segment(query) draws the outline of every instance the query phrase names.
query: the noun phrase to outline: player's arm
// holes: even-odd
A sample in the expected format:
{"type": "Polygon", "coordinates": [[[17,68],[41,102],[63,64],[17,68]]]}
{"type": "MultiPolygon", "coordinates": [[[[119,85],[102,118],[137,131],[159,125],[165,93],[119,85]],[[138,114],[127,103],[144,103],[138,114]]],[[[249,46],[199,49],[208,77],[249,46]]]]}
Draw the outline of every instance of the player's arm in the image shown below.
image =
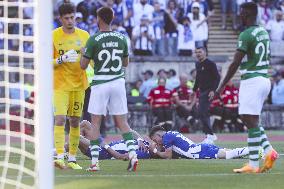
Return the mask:
{"type": "Polygon", "coordinates": [[[233,61],[229,67],[227,72],[223,80],[216,91],[217,94],[215,95],[220,95],[222,91],[228,82],[229,82],[236,72],[241,63],[242,60],[245,55],[245,53],[243,51],[237,50],[235,53],[233,61]]]}
{"type": "Polygon", "coordinates": [[[85,70],[85,68],[86,70],[90,62],[90,59],[86,58],[87,57],[82,56],[80,62],[80,64],[81,68],[85,70]]]}
{"type": "Polygon", "coordinates": [[[125,36],[123,40],[124,45],[123,54],[122,65],[123,67],[127,67],[129,63],[129,57],[128,46],[127,41],[125,36]]]}
{"type": "Polygon", "coordinates": [[[248,51],[249,44],[250,42],[250,38],[245,33],[241,33],[238,40],[238,47],[235,53],[233,61],[229,67],[228,71],[227,71],[226,75],[216,91],[216,92],[215,96],[219,96],[226,85],[231,79],[236,72],[241,63],[242,60],[248,51]]]}
{"type": "Polygon", "coordinates": [[[94,45],[95,43],[91,36],[87,41],[86,46],[86,47],[81,49],[81,57],[80,64],[81,68],[85,70],[85,68],[86,70],[89,64],[91,59],[93,59],[94,55],[94,45]]]}
{"type": "Polygon", "coordinates": [[[172,147],[170,147],[166,149],[164,150],[166,151],[162,152],[157,150],[156,153],[158,156],[164,159],[172,159],[172,147]]]}
{"type": "Polygon", "coordinates": [[[104,147],[115,159],[128,160],[128,154],[121,154],[118,152],[109,147],[106,147],[109,145],[105,145],[105,147],[104,147]]]}

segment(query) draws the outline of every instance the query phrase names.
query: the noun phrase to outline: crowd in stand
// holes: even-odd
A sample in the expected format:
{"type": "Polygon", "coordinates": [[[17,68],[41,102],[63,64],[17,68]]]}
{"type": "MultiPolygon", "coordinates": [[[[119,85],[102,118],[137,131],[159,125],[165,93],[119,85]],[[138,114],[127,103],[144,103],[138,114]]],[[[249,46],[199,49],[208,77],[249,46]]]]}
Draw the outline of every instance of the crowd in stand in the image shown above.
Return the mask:
{"type": "MultiPolygon", "coordinates": [[[[210,25],[210,18],[214,13],[214,8],[212,0],[83,0],[77,4],[77,13],[76,15],[77,27],[87,31],[92,35],[98,31],[96,16],[96,10],[103,6],[112,7],[115,13],[115,19],[113,23],[113,29],[129,36],[129,45],[133,51],[133,55],[158,55],[163,56],[167,55],[174,56],[178,55],[183,56],[191,56],[195,46],[206,46],[208,39],[208,25],[210,25]]],[[[284,23],[283,19],[284,5],[284,0],[254,0],[258,2],[259,10],[258,22],[265,27],[270,32],[272,41],[284,41],[284,23]]],[[[222,29],[227,30],[226,20],[228,16],[232,16],[233,30],[244,29],[239,27],[238,20],[240,4],[249,0],[220,0],[222,20],[222,29]]],[[[59,16],[57,11],[57,7],[64,2],[72,2],[72,0],[62,0],[54,5],[56,11],[54,11],[54,29],[60,26],[59,16]]],[[[20,34],[18,22],[7,26],[9,34],[20,34]]],[[[15,51],[19,50],[19,40],[12,39],[8,41],[8,48],[15,51]]],[[[33,36],[33,26],[26,23],[23,27],[23,35],[28,36],[33,36]]],[[[28,53],[33,53],[33,43],[28,41],[23,41],[23,50],[28,53]]],[[[23,16],[25,20],[33,17],[33,8],[24,8],[23,16]]],[[[11,7],[11,15],[16,18],[18,17],[18,9],[11,7]]],[[[5,28],[4,23],[0,21],[0,33],[5,33],[5,28]]],[[[0,38],[0,49],[4,49],[4,37],[0,38]]],[[[0,6],[0,17],[4,16],[4,8],[0,6]]],[[[10,0],[16,2],[19,0],[10,0]]]]}
{"type": "MultiPolygon", "coordinates": [[[[176,71],[172,69],[168,70],[160,69],[154,78],[154,73],[150,70],[146,70],[143,74],[144,79],[136,81],[130,90],[128,99],[131,99],[128,104],[135,104],[139,106],[143,104],[149,104],[156,119],[154,124],[161,124],[171,127],[173,118],[173,109],[179,118],[185,120],[184,124],[188,126],[193,126],[198,121],[198,113],[197,109],[198,103],[198,91],[194,96],[193,87],[195,82],[196,72],[195,68],[189,74],[183,73],[177,76],[176,71]],[[136,100],[133,99],[134,96],[136,100]]],[[[238,85],[230,81],[219,98],[214,99],[211,103],[210,110],[211,115],[214,120],[213,127],[216,131],[223,130],[225,125],[228,130],[232,132],[246,130],[238,115],[238,94],[239,92],[238,85]]],[[[266,102],[269,104],[280,105],[284,105],[284,70],[278,70],[273,73],[271,78],[272,82],[272,87],[270,95],[266,102]]]]}
{"type": "MultiPolygon", "coordinates": [[[[115,13],[115,19],[113,23],[114,30],[121,32],[129,36],[129,42],[134,55],[158,55],[163,56],[167,55],[174,56],[178,55],[183,56],[191,56],[195,46],[206,46],[208,39],[208,25],[210,25],[210,18],[214,13],[214,8],[212,0],[84,0],[77,4],[78,15],[76,13],[77,26],[82,29],[89,31],[91,35],[98,31],[96,20],[96,10],[103,6],[112,7],[115,13]]],[[[284,41],[284,23],[283,18],[284,4],[284,0],[257,0],[259,8],[258,22],[269,30],[273,41],[284,41]]],[[[232,17],[232,28],[235,30],[244,30],[238,25],[239,8],[241,3],[252,0],[220,0],[222,23],[222,29],[227,30],[226,22],[229,15],[232,17]]],[[[54,27],[60,27],[59,15],[55,11],[54,27]]],[[[62,3],[71,0],[58,1],[57,7],[62,3]]]]}

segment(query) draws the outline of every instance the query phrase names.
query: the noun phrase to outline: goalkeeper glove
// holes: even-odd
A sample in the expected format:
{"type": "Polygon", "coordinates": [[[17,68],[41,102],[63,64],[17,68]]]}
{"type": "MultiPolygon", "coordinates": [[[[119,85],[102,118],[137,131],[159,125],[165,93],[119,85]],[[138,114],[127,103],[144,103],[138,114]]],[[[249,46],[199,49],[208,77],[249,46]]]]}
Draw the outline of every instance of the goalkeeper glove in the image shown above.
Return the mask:
{"type": "Polygon", "coordinates": [[[76,51],[72,49],[73,50],[70,50],[65,53],[58,58],[56,59],[56,63],[59,64],[63,64],[61,63],[68,62],[73,63],[77,62],[78,56],[79,56],[76,51]]]}

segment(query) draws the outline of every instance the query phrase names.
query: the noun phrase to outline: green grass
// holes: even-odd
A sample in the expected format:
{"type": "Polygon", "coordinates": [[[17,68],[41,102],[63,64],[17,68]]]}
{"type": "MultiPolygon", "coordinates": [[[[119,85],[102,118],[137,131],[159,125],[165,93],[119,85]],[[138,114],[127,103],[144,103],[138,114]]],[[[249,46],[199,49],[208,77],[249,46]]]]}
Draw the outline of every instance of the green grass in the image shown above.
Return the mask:
{"type": "MultiPolygon", "coordinates": [[[[188,160],[184,159],[170,160],[163,160],[159,159],[153,160],[140,160],[139,164],[138,171],[134,173],[127,172],[126,169],[128,162],[117,160],[107,160],[99,162],[102,170],[100,172],[90,173],[83,170],[60,170],[56,169],[55,174],[55,189],[142,189],[178,189],[182,188],[205,189],[235,189],[244,189],[265,188],[282,189],[284,185],[284,156],[280,156],[273,170],[269,173],[253,175],[243,174],[236,174],[232,173],[232,169],[240,167],[249,160],[247,159],[221,160],[188,160]]],[[[217,144],[218,146],[229,148],[245,146],[246,142],[222,142],[217,144]]],[[[89,165],[91,161],[81,154],[78,157],[78,162],[85,170],[89,165]]],[[[273,146],[280,154],[284,154],[284,139],[283,142],[272,142],[273,146]]],[[[8,174],[10,178],[16,179],[17,171],[13,170],[9,170],[8,174]]],[[[29,184],[33,182],[32,178],[28,176],[24,176],[23,183],[29,184]]],[[[19,158],[13,153],[9,162],[19,162],[19,158]]],[[[26,167],[33,167],[33,161],[26,161],[26,167]]],[[[3,161],[4,152],[0,151],[0,161],[3,161]]],[[[6,184],[5,189],[16,188],[7,185],[6,184]]],[[[0,166],[0,173],[2,173],[2,169],[0,166]]]]}
{"type": "MultiPolygon", "coordinates": [[[[100,172],[90,173],[84,171],[62,170],[56,170],[55,183],[56,189],[121,189],[169,189],[173,188],[177,189],[182,188],[211,189],[227,188],[234,189],[273,188],[274,189],[283,188],[284,184],[284,158],[282,155],[277,162],[273,170],[269,173],[255,175],[241,174],[233,174],[231,169],[238,168],[248,161],[248,159],[220,160],[188,160],[184,159],[170,160],[140,160],[138,172],[133,173],[129,173],[125,170],[127,166],[127,162],[116,160],[109,160],[101,161],[100,164],[102,170],[100,172]]],[[[284,152],[284,142],[278,142],[273,144],[274,146],[281,154],[284,152]]],[[[221,146],[226,147],[239,147],[245,145],[245,143],[222,143],[221,146]]],[[[86,169],[91,161],[83,159],[78,162],[86,169]]]]}

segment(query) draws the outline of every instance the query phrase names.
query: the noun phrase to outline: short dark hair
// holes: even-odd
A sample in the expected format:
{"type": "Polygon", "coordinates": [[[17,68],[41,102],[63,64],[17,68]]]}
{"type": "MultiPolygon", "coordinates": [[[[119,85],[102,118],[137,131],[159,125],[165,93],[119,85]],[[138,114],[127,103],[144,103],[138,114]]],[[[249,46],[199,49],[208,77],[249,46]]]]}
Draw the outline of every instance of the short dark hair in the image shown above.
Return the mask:
{"type": "Polygon", "coordinates": [[[206,51],[206,50],[205,46],[201,45],[197,46],[196,45],[196,50],[199,50],[200,49],[204,51],[205,53],[206,51]]]}
{"type": "Polygon", "coordinates": [[[110,25],[114,17],[114,13],[112,8],[107,7],[103,7],[97,10],[97,16],[101,18],[99,19],[102,19],[105,23],[109,25],[109,23],[110,25]]]}
{"type": "Polygon", "coordinates": [[[256,18],[258,13],[258,8],[256,3],[252,2],[248,2],[241,4],[241,8],[245,10],[246,10],[247,16],[251,17],[256,18]]]}
{"type": "Polygon", "coordinates": [[[161,131],[165,131],[165,130],[162,126],[158,125],[157,125],[153,127],[152,127],[149,134],[150,139],[156,132],[161,131]]]}
{"type": "Polygon", "coordinates": [[[76,8],[74,4],[72,3],[64,3],[59,7],[58,11],[60,16],[65,16],[63,15],[74,13],[76,12],[76,8]]]}

